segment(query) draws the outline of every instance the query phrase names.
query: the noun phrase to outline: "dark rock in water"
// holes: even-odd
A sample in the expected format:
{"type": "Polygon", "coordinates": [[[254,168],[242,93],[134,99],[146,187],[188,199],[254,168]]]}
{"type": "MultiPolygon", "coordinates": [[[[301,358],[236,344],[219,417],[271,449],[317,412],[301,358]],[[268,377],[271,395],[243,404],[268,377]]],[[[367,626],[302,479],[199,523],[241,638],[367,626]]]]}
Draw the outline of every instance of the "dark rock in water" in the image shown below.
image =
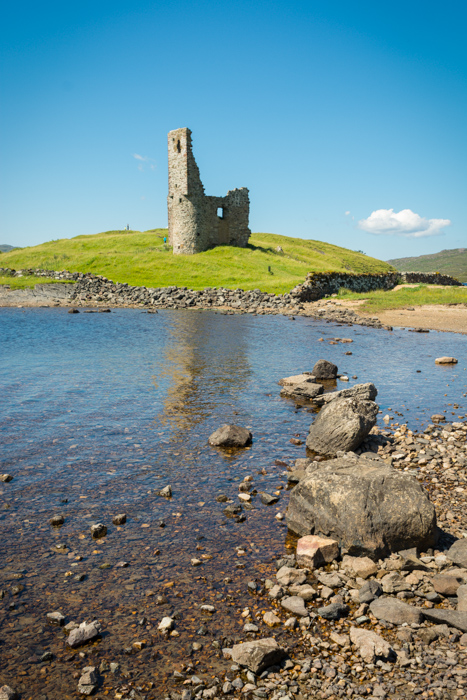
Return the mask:
{"type": "Polygon", "coordinates": [[[373,401],[376,399],[378,392],[374,384],[369,382],[369,383],[360,384],[334,392],[330,392],[317,397],[315,401],[318,405],[326,404],[338,398],[353,398],[361,400],[366,400],[373,401]]]}
{"type": "Polygon", "coordinates": [[[118,514],[113,517],[112,522],[114,525],[118,526],[122,525],[126,523],[126,514],[122,513],[123,514],[118,514]]]}
{"type": "Polygon", "coordinates": [[[57,515],[52,517],[50,521],[50,525],[55,526],[55,527],[60,526],[64,523],[65,519],[63,515],[57,515]]]}
{"type": "Polygon", "coordinates": [[[261,502],[265,505],[272,505],[278,502],[278,498],[279,497],[270,495],[264,492],[259,492],[261,502]]]}
{"type": "Polygon", "coordinates": [[[232,504],[227,506],[224,510],[224,514],[228,516],[233,516],[238,514],[242,512],[242,506],[238,504],[232,504]]]}
{"type": "Polygon", "coordinates": [[[232,649],[232,662],[246,667],[255,674],[259,674],[267,668],[281,661],[286,655],[285,650],[280,647],[274,638],[266,638],[234,645],[232,649]]]}
{"type": "Polygon", "coordinates": [[[454,563],[467,569],[467,539],[463,538],[465,539],[460,539],[455,542],[446,553],[447,558],[454,563]]]}
{"type": "Polygon", "coordinates": [[[79,310],[75,308],[70,308],[72,309],[69,309],[68,313],[71,314],[75,314],[79,313],[79,310]]]}
{"type": "Polygon", "coordinates": [[[107,527],[101,523],[98,523],[91,526],[91,531],[92,537],[96,539],[104,537],[107,533],[107,527]]]}
{"type": "Polygon", "coordinates": [[[51,624],[57,626],[63,626],[65,621],[65,617],[61,612],[57,611],[49,613],[47,613],[47,621],[51,624]]]}
{"type": "Polygon", "coordinates": [[[159,496],[161,496],[167,498],[171,498],[172,496],[172,490],[171,485],[168,485],[159,491],[159,496]]]}
{"type": "Polygon", "coordinates": [[[384,597],[374,600],[370,605],[370,611],[377,619],[396,624],[410,624],[414,623],[419,624],[422,622],[425,612],[402,602],[396,598],[384,597]]]}
{"type": "Polygon", "coordinates": [[[335,379],[337,376],[338,370],[337,366],[330,362],[323,359],[317,361],[312,370],[312,375],[317,379],[335,379]]]}
{"type": "Polygon", "coordinates": [[[292,490],[286,516],[289,529],[300,536],[318,533],[337,540],[351,555],[358,556],[367,555],[374,559],[415,546],[425,551],[436,543],[437,533],[435,509],[415,477],[391,467],[381,460],[355,456],[335,459],[320,463],[292,490]]]}
{"type": "Polygon", "coordinates": [[[248,445],[252,442],[252,433],[247,429],[239,426],[226,424],[218,428],[209,438],[209,444],[213,446],[232,447],[244,447],[248,445]]]}
{"type": "Polygon", "coordinates": [[[342,617],[347,616],[350,610],[349,606],[339,602],[334,602],[327,606],[320,607],[317,611],[320,616],[325,619],[330,620],[338,620],[342,617]]]}
{"type": "Polygon", "coordinates": [[[0,481],[6,483],[8,483],[12,481],[13,480],[13,476],[7,473],[6,474],[0,475],[0,481]]]}
{"type": "Polygon", "coordinates": [[[310,428],[306,442],[307,448],[319,454],[333,456],[339,451],[349,452],[357,449],[362,442],[368,435],[375,424],[379,407],[372,401],[364,401],[352,398],[338,398],[325,406],[320,412],[310,428]]]}

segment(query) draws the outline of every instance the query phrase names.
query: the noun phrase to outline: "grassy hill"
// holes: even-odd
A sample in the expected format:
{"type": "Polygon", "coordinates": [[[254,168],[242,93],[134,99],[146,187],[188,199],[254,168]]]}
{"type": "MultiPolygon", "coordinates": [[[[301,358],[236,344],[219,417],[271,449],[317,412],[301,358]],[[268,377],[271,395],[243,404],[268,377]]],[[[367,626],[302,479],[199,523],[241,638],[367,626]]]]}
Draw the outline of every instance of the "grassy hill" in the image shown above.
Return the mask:
{"type": "Polygon", "coordinates": [[[388,263],[395,267],[398,271],[405,272],[422,272],[431,273],[438,272],[450,275],[467,284],[467,248],[460,248],[458,249],[444,250],[438,253],[413,257],[402,258],[389,260],[388,263]]]}
{"type": "Polygon", "coordinates": [[[234,288],[253,289],[284,294],[303,280],[309,271],[384,272],[392,269],[389,264],[350,250],[322,242],[261,233],[252,234],[248,248],[220,247],[191,256],[173,255],[171,248],[163,244],[163,237],[167,235],[167,229],[156,229],[144,232],[130,231],[110,231],[93,235],[83,235],[70,239],[54,240],[37,246],[18,249],[0,255],[0,267],[19,269],[35,268],[89,272],[103,275],[116,282],[155,287],[175,285],[200,290],[208,286],[234,288]],[[279,245],[283,251],[275,250],[279,245]]]}

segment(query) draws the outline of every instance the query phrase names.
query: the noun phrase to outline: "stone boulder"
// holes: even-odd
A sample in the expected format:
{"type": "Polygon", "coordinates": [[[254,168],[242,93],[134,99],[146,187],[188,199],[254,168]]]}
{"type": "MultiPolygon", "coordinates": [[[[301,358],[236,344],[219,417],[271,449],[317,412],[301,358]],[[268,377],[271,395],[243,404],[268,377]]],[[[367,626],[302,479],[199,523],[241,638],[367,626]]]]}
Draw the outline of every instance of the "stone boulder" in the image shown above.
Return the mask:
{"type": "Polygon", "coordinates": [[[99,636],[101,631],[101,624],[96,620],[88,624],[85,622],[82,623],[76,628],[71,631],[67,639],[67,643],[70,647],[75,648],[89,641],[93,640],[99,636]]]}
{"type": "Polygon", "coordinates": [[[315,377],[310,373],[305,372],[298,375],[294,375],[287,377],[283,378],[277,383],[282,386],[292,386],[305,383],[315,383],[315,377]]]}
{"type": "Polygon", "coordinates": [[[447,356],[443,356],[435,359],[435,363],[440,365],[447,364],[457,364],[458,362],[457,358],[447,356]]]}
{"type": "Polygon", "coordinates": [[[287,385],[283,387],[280,393],[281,397],[303,398],[313,400],[321,394],[323,394],[323,386],[320,384],[309,382],[304,382],[299,384],[287,385]]]}
{"type": "Polygon", "coordinates": [[[338,370],[337,366],[330,362],[323,359],[319,359],[313,367],[312,374],[316,379],[329,380],[336,379],[337,377],[338,370]]]}
{"type": "Polygon", "coordinates": [[[314,569],[328,563],[333,561],[339,557],[339,547],[338,542],[332,539],[313,535],[309,535],[299,539],[297,543],[296,555],[297,563],[302,566],[314,569]]]}
{"type": "Polygon", "coordinates": [[[256,674],[260,674],[267,668],[278,663],[286,656],[286,652],[279,646],[274,638],[265,638],[239,644],[233,646],[231,654],[232,661],[237,664],[244,666],[256,674]]]}
{"type": "Polygon", "coordinates": [[[362,442],[368,435],[375,424],[379,407],[376,403],[352,398],[338,398],[328,404],[321,410],[310,428],[306,443],[307,448],[318,454],[324,455],[335,456],[338,451],[348,452],[357,449],[362,442]]]}
{"type": "Polygon", "coordinates": [[[209,444],[213,446],[218,446],[232,448],[242,448],[252,443],[252,434],[248,429],[238,426],[225,424],[217,429],[214,433],[211,434],[208,440],[209,444]]]}
{"type": "Polygon", "coordinates": [[[374,560],[394,552],[416,546],[422,551],[434,546],[437,540],[436,516],[434,507],[415,477],[390,467],[383,460],[349,456],[320,463],[292,490],[286,516],[289,529],[300,536],[318,534],[335,539],[352,556],[368,556],[374,560]]]}
{"type": "Polygon", "coordinates": [[[370,612],[379,620],[384,620],[393,624],[400,625],[405,623],[409,624],[419,624],[423,621],[423,617],[425,613],[425,609],[422,611],[399,600],[400,599],[389,597],[381,597],[372,601],[370,605],[370,612]]]}
{"type": "Polygon", "coordinates": [[[373,401],[376,399],[378,392],[374,384],[369,382],[370,383],[358,384],[352,387],[346,388],[338,391],[330,392],[316,398],[316,403],[319,405],[324,405],[338,398],[353,398],[361,400],[373,401]]]}

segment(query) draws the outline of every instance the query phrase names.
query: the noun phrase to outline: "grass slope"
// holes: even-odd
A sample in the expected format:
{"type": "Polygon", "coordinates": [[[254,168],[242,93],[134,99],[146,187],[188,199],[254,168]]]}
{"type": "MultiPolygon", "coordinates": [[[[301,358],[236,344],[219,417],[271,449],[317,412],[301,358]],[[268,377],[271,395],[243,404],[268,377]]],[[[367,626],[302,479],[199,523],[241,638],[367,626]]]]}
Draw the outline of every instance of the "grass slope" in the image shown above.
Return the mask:
{"type": "Polygon", "coordinates": [[[426,255],[389,260],[388,263],[394,266],[398,271],[405,272],[422,272],[431,273],[438,272],[450,275],[458,279],[463,282],[467,282],[467,248],[444,250],[438,253],[426,255]]]}
{"type": "Polygon", "coordinates": [[[353,293],[343,289],[338,293],[338,298],[344,300],[350,300],[365,299],[365,303],[358,307],[363,311],[371,313],[378,313],[379,311],[424,305],[441,304],[467,304],[467,287],[450,287],[438,288],[434,286],[419,285],[415,287],[404,287],[399,289],[386,291],[380,290],[375,291],[364,294],[353,293]]]}
{"type": "Polygon", "coordinates": [[[36,268],[98,273],[116,282],[157,287],[175,285],[198,289],[213,287],[242,288],[246,290],[258,288],[267,292],[286,293],[303,280],[309,271],[385,272],[392,269],[389,264],[350,250],[322,242],[261,233],[252,234],[248,248],[220,247],[192,256],[173,255],[171,248],[163,244],[163,237],[168,235],[166,228],[143,232],[111,231],[93,235],[83,235],[70,239],[61,239],[0,254],[0,266],[18,269],[36,268]],[[278,246],[282,246],[283,252],[275,251],[278,246]]]}

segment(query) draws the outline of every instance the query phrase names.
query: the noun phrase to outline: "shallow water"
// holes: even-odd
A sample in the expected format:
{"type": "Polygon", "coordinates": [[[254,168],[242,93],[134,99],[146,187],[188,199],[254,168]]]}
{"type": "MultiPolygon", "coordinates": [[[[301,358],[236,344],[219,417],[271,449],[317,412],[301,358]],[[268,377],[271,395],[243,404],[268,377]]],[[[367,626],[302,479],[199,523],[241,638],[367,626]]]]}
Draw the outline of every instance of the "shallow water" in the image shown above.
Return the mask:
{"type": "Polygon", "coordinates": [[[337,389],[372,380],[379,389],[380,418],[387,414],[417,430],[425,426],[433,413],[446,412],[447,420],[466,415],[467,359],[465,336],[443,333],[418,334],[404,330],[386,331],[326,324],[302,317],[293,321],[281,316],[223,315],[215,312],[163,311],[152,315],[133,309],[116,310],[109,314],[70,314],[58,309],[0,309],[0,377],[2,398],[0,411],[1,473],[12,473],[14,481],[0,486],[3,503],[0,513],[0,588],[7,592],[0,602],[0,680],[33,695],[40,690],[52,700],[74,694],[77,682],[72,671],[94,661],[118,661],[129,677],[105,675],[101,692],[129,682],[149,690],[152,681],[161,689],[166,677],[191,651],[192,641],[202,641],[204,650],[192,656],[200,671],[216,673],[213,641],[242,636],[241,604],[255,605],[245,588],[248,581],[274,575],[273,558],[286,552],[286,529],[274,516],[286,508],[284,466],[274,464],[277,459],[290,464],[306,450],[289,442],[291,438],[305,439],[313,414],[280,397],[277,379],[311,369],[318,358],[327,358],[356,381],[338,382],[337,389]],[[105,633],[100,643],[84,649],[85,659],[66,649],[63,632],[46,624],[45,613],[60,609],[70,620],[101,619],[105,633]],[[285,488],[276,506],[264,507],[256,497],[242,524],[226,517],[216,496],[223,493],[237,501],[238,481],[252,474],[254,488],[271,493],[280,486],[285,488]],[[250,427],[255,438],[251,448],[230,454],[208,446],[207,437],[221,424],[231,422],[250,427]],[[156,631],[160,618],[177,611],[181,617],[175,626],[180,635],[163,642],[156,631]],[[90,537],[90,524],[100,521],[108,526],[108,537],[97,542],[90,537]],[[215,604],[219,611],[208,619],[195,606],[204,599],[215,604]],[[443,354],[459,358],[457,366],[438,367],[433,360],[443,354]],[[119,529],[112,525],[112,515],[127,512],[128,522],[119,529]],[[174,497],[166,501],[155,493],[170,482],[174,497]],[[66,521],[62,528],[51,528],[49,519],[60,512],[66,521]],[[147,649],[129,654],[133,641],[147,640],[147,649]],[[50,649],[56,657],[52,663],[37,663],[42,653],[50,649]],[[352,344],[328,344],[336,337],[353,339],[352,344]],[[158,608],[155,597],[164,592],[168,604],[158,608]],[[190,565],[193,557],[203,560],[199,567],[190,565]],[[25,588],[13,595],[15,584],[25,588]],[[124,559],[129,567],[115,566],[124,559]]]}

